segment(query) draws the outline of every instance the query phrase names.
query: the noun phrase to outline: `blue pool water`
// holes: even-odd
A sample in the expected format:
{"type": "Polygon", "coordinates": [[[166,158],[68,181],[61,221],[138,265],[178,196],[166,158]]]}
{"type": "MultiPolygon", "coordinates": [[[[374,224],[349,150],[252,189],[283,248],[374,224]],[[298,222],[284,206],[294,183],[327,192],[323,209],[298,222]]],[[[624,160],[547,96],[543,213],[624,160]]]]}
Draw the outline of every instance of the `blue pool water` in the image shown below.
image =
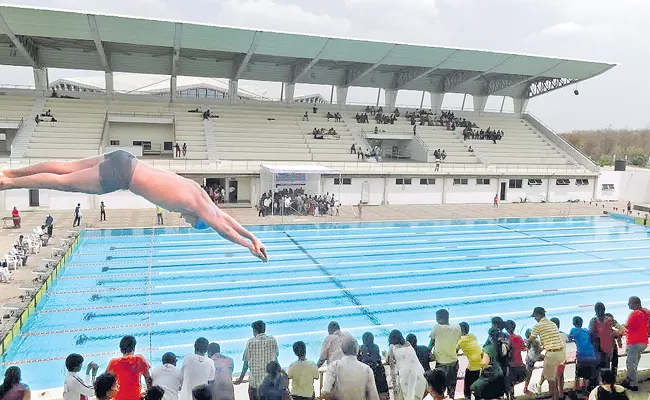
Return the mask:
{"type": "Polygon", "coordinates": [[[626,299],[633,293],[642,297],[650,288],[650,274],[647,267],[650,256],[650,237],[646,228],[607,217],[587,217],[567,219],[513,219],[448,222],[437,221],[323,225],[261,226],[250,228],[268,247],[271,260],[267,265],[257,261],[244,249],[225,241],[213,232],[201,232],[190,229],[134,229],[86,231],[76,251],[4,357],[4,367],[15,364],[22,368],[24,381],[36,389],[61,387],[64,375],[63,358],[74,351],[104,366],[116,354],[121,336],[133,333],[138,341],[138,350],[156,365],[167,350],[183,356],[192,352],[194,339],[201,336],[220,343],[222,351],[236,360],[235,372],[240,371],[242,351],[252,332],[249,324],[258,319],[267,321],[267,333],[276,337],[280,345],[280,363],[286,367],[294,358],[290,345],[300,339],[308,344],[308,357],[316,361],[329,321],[336,320],[359,339],[366,330],[374,333],[380,348],[386,349],[388,332],[393,329],[416,333],[421,344],[427,344],[437,308],[449,308],[453,322],[467,321],[480,339],[484,340],[491,316],[497,315],[517,321],[518,329],[530,328],[534,321],[528,315],[539,304],[561,319],[563,330],[569,331],[573,315],[581,315],[587,322],[596,301],[603,301],[619,320],[627,317],[626,299]]]}

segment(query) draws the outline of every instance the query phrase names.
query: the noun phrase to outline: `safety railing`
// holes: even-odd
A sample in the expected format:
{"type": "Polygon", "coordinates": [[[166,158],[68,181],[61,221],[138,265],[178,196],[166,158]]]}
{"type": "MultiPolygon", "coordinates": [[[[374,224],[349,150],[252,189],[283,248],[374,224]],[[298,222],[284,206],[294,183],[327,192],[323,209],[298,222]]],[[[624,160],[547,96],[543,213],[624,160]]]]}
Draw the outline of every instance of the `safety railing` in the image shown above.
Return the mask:
{"type": "Polygon", "coordinates": [[[122,117],[134,117],[155,118],[173,118],[174,113],[170,112],[166,112],[138,111],[113,111],[109,110],[106,115],[109,117],[113,116],[122,117]]]}
{"type": "Polygon", "coordinates": [[[19,127],[22,123],[24,119],[25,118],[19,117],[0,117],[0,123],[7,123],[5,124],[14,123],[18,123],[19,125],[19,127]]]}

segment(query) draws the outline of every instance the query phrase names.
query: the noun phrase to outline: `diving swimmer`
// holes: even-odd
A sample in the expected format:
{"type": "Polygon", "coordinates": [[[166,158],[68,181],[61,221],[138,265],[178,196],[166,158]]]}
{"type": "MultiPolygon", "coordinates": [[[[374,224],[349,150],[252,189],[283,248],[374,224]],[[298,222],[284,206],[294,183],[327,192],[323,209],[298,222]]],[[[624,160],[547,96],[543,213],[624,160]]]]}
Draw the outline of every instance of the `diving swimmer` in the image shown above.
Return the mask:
{"type": "Polygon", "coordinates": [[[242,226],[233,218],[218,208],[203,189],[195,182],[168,171],[155,168],[139,160],[132,154],[123,150],[116,150],[106,154],[70,162],[50,161],[15,169],[4,169],[0,171],[0,190],[19,189],[45,189],[101,195],[121,190],[128,190],[169,211],[178,212],[193,227],[197,229],[213,228],[219,235],[232,242],[247,248],[252,254],[264,262],[268,262],[267,250],[260,240],[242,226]]]}

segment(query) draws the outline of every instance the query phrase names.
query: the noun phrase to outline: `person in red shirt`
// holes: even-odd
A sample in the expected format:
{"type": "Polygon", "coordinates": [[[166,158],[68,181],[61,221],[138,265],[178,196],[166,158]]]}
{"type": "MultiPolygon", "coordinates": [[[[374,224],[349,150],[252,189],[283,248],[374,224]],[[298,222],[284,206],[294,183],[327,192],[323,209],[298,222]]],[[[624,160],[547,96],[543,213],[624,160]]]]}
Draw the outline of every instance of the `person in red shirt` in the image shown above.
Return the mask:
{"type": "Polygon", "coordinates": [[[632,391],[638,391],[638,385],[637,370],[641,355],[648,345],[650,315],[650,311],[642,307],[640,297],[633,296],[629,298],[628,305],[632,311],[625,326],[626,330],[627,359],[626,363],[627,369],[627,375],[622,385],[632,391]]]}
{"type": "Polygon", "coordinates": [[[516,323],[511,320],[505,321],[505,328],[510,338],[511,347],[510,352],[510,357],[507,376],[506,378],[507,398],[511,400],[515,400],[514,389],[515,385],[525,380],[527,375],[527,370],[522,358],[522,352],[526,350],[526,346],[523,338],[515,333],[516,323]]]}
{"type": "Polygon", "coordinates": [[[132,336],[124,336],[120,342],[120,349],[123,355],[122,357],[110,360],[106,371],[116,376],[117,382],[117,390],[113,400],[129,400],[140,399],[142,391],[141,384],[141,378],[143,375],[148,389],[151,385],[151,378],[149,374],[149,365],[145,358],[141,355],[134,355],[136,343],[136,339],[132,336]]]}
{"type": "Polygon", "coordinates": [[[17,207],[13,207],[12,214],[13,221],[15,229],[16,228],[20,228],[21,220],[21,219],[18,209],[17,211],[17,207]]]}
{"type": "Polygon", "coordinates": [[[589,329],[594,347],[598,354],[599,370],[611,369],[616,374],[618,363],[618,352],[617,341],[620,341],[620,335],[624,332],[624,327],[617,323],[614,319],[607,316],[605,306],[602,302],[597,302],[594,307],[596,316],[590,322],[589,329]]]}

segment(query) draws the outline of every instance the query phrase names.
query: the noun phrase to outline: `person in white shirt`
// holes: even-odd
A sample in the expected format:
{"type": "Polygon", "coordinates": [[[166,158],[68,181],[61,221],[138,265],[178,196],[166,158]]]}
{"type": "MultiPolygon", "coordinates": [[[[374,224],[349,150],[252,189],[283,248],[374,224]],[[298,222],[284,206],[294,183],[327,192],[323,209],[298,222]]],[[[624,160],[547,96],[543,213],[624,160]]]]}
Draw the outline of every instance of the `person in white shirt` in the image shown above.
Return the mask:
{"type": "Polygon", "coordinates": [[[343,356],[343,352],[341,346],[344,339],[349,338],[353,338],[351,334],[341,331],[339,324],[335,321],[332,321],[328,326],[328,335],[322,344],[320,356],[317,366],[319,367],[323,366],[326,362],[331,363],[342,358],[343,356]]]}
{"type": "Polygon", "coordinates": [[[184,358],[181,370],[182,386],[180,394],[180,400],[192,400],[192,393],[193,389],[199,386],[208,384],[215,379],[215,365],[212,359],[208,358],[206,355],[209,343],[206,338],[200,337],[195,342],[195,354],[189,355],[184,358]]]}
{"type": "Polygon", "coordinates": [[[350,337],[346,337],[341,344],[343,354],[342,358],[328,365],[328,369],[325,375],[321,395],[324,400],[379,400],[379,396],[377,391],[373,373],[371,368],[357,360],[358,348],[356,341],[350,337]]]}
{"type": "Polygon", "coordinates": [[[174,353],[168,352],[163,355],[162,360],[163,365],[154,368],[151,373],[152,383],[153,386],[158,386],[164,389],[164,393],[163,400],[178,400],[179,396],[179,392],[181,389],[182,379],[180,371],[176,366],[177,362],[177,358],[174,353]]]}
{"type": "Polygon", "coordinates": [[[7,283],[11,281],[11,274],[8,268],[6,261],[3,261],[0,265],[0,282],[2,282],[7,283]]]}
{"type": "Polygon", "coordinates": [[[95,395],[92,383],[95,379],[98,369],[98,365],[92,362],[88,364],[85,379],[83,379],[77,374],[81,371],[84,360],[83,356],[74,353],[67,356],[65,363],[67,371],[68,371],[65,379],[63,397],[64,400],[86,400],[95,395]]]}

